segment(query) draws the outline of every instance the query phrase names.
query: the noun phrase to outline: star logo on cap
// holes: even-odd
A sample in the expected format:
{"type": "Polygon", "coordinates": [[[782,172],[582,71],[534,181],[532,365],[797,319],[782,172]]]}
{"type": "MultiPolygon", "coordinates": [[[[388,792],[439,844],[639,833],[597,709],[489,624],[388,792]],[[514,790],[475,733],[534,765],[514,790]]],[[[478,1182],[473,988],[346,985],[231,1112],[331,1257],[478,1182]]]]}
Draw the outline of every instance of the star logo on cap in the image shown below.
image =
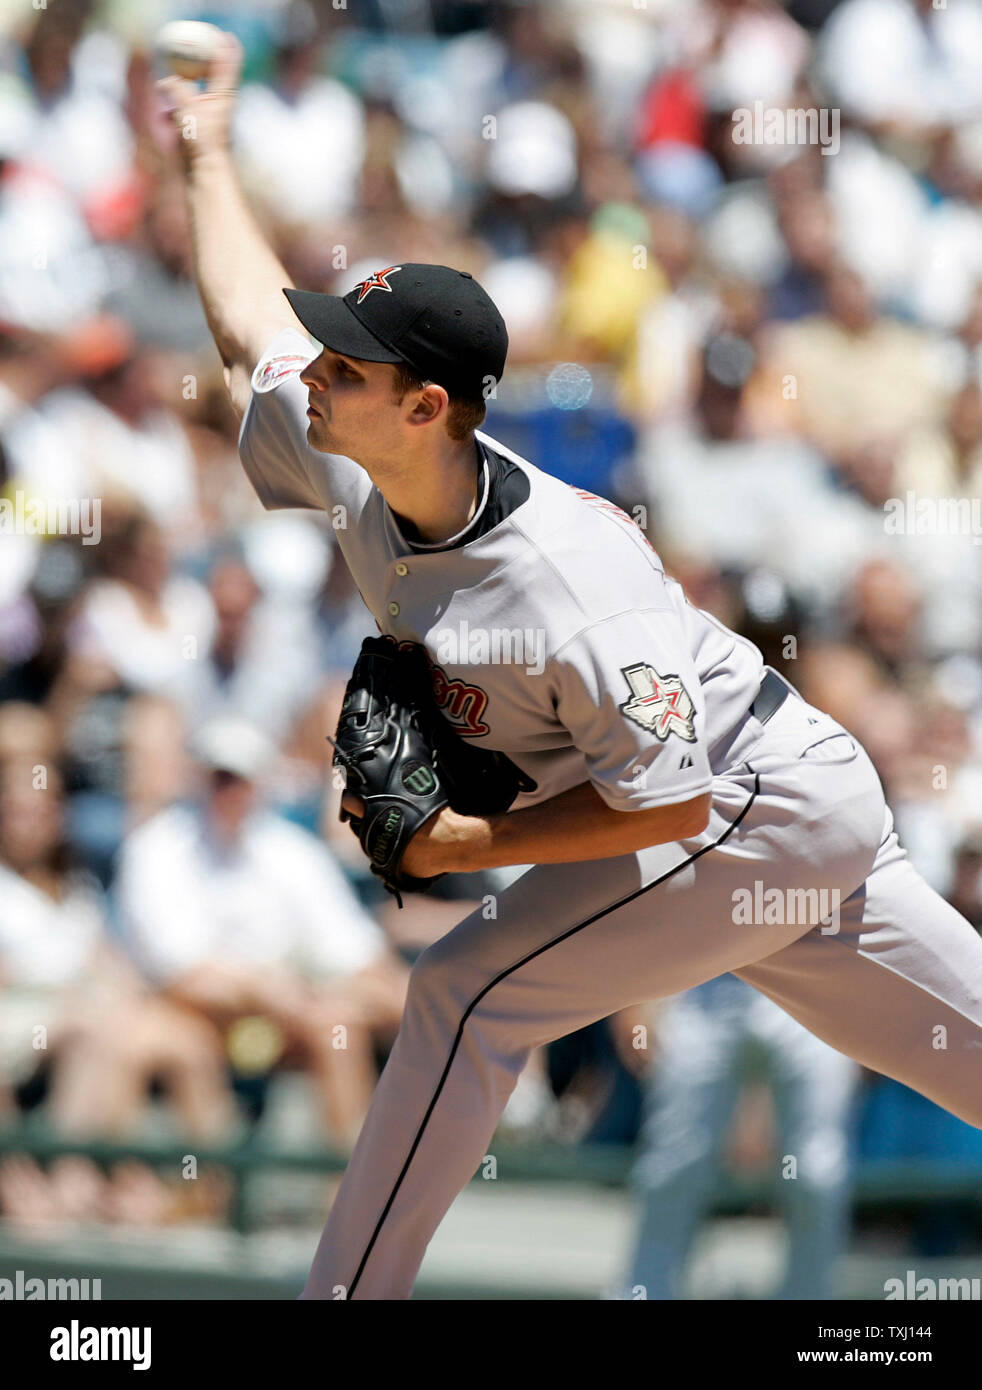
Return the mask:
{"type": "Polygon", "coordinates": [[[354,286],[361,291],[356,302],[359,305],[373,289],[380,289],[391,293],[393,288],[388,283],[386,277],[402,269],[400,266],[393,266],[374,273],[354,286]]]}

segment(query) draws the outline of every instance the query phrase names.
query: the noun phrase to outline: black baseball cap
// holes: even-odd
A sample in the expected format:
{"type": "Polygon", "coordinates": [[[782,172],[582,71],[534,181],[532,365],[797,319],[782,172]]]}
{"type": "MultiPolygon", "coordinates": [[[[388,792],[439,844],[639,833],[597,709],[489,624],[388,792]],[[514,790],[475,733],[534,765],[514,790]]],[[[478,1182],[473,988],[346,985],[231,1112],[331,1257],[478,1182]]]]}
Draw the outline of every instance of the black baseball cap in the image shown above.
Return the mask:
{"type": "Polygon", "coordinates": [[[451,393],[479,398],[502,377],[509,342],[503,318],[489,296],[468,272],[434,264],[406,263],[377,270],[342,297],[295,289],[283,290],[300,322],[320,344],[338,353],[370,361],[408,364],[421,378],[441,385],[451,393]]]}

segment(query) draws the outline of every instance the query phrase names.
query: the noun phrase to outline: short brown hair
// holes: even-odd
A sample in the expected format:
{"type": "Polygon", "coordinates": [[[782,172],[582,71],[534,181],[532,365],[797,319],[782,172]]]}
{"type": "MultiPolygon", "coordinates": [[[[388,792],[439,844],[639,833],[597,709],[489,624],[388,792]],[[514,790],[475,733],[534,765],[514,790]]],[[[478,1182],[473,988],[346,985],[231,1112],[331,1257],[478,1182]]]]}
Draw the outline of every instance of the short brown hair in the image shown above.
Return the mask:
{"type": "MultiPolygon", "coordinates": [[[[484,397],[474,398],[451,395],[448,403],[447,432],[454,441],[463,441],[485,421],[486,409],[484,397]]],[[[427,383],[407,364],[401,362],[393,364],[396,399],[401,402],[407,392],[422,390],[427,383]]]]}

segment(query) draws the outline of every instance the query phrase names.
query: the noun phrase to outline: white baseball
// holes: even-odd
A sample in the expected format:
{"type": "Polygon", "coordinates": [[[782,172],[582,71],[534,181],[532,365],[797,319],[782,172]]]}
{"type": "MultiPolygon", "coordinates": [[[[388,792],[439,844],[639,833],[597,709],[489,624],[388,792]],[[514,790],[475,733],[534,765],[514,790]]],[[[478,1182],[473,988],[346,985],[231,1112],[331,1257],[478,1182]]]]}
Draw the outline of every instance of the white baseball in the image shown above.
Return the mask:
{"type": "Polygon", "coordinates": [[[207,76],[210,66],[218,51],[223,38],[222,31],[215,26],[206,22],[186,20],[176,20],[163,25],[155,36],[154,49],[162,63],[173,73],[187,80],[198,80],[207,76]]]}

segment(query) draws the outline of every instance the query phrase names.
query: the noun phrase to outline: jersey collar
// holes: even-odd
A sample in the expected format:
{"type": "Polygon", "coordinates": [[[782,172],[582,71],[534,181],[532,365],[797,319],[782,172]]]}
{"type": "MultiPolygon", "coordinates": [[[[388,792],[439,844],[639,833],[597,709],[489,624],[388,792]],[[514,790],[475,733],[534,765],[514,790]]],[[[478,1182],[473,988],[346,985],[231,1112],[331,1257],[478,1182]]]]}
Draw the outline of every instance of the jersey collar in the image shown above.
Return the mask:
{"type": "Polygon", "coordinates": [[[456,547],[478,524],[487,506],[490,494],[490,471],[487,453],[481,441],[476,441],[483,468],[483,483],[481,499],[471,520],[455,535],[435,543],[424,543],[410,540],[404,537],[407,545],[413,552],[430,553],[456,547]]]}

